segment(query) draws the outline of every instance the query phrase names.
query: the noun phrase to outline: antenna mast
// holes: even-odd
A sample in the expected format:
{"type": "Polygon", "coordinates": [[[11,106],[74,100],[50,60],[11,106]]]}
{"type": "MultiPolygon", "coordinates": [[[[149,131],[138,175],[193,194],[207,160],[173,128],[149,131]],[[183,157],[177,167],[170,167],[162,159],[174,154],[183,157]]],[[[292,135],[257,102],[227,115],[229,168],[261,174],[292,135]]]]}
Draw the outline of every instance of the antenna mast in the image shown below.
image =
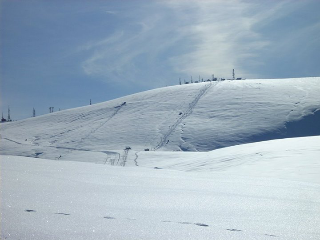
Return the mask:
{"type": "Polygon", "coordinates": [[[7,121],[11,121],[10,114],[10,108],[8,106],[8,117],[7,121]]]}

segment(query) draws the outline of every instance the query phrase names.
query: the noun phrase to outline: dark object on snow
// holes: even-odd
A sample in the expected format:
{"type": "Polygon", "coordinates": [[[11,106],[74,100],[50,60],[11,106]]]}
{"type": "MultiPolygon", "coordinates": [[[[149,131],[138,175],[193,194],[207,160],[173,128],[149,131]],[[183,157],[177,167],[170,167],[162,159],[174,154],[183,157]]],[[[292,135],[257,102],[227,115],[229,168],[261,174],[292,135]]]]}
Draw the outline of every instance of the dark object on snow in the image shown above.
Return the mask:
{"type": "Polygon", "coordinates": [[[26,209],[25,212],[37,212],[34,210],[30,209],[26,209]]]}
{"type": "Polygon", "coordinates": [[[195,225],[204,227],[208,227],[209,225],[201,223],[194,223],[195,225]]]}

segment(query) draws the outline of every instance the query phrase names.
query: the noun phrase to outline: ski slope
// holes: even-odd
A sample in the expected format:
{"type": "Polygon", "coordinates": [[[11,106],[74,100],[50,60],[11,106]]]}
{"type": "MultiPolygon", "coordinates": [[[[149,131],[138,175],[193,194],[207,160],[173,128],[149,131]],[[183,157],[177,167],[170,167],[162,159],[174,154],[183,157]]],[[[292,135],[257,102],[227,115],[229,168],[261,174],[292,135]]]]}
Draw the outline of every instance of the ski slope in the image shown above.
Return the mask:
{"type": "Polygon", "coordinates": [[[162,88],[136,94],[94,105],[52,113],[46,115],[1,125],[1,143],[0,150],[2,154],[6,154],[55,159],[67,159],[79,152],[92,151],[103,153],[108,151],[115,159],[123,154],[123,150],[127,147],[131,148],[131,153],[147,149],[161,151],[208,151],[219,148],[266,140],[316,135],[320,135],[320,78],[298,78],[292,79],[246,80],[200,83],[162,88]]]}

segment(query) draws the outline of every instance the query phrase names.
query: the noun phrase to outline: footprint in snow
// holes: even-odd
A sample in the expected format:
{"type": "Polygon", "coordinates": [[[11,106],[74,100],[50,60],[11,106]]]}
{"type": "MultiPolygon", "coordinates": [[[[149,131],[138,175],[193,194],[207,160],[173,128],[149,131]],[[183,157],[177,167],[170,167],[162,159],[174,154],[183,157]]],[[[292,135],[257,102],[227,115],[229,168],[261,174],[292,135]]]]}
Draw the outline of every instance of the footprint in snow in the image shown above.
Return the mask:
{"type": "MultiPolygon", "coordinates": [[[[203,227],[208,227],[209,225],[203,223],[199,223],[185,222],[176,222],[176,223],[188,225],[194,224],[195,225],[203,227]]],[[[162,222],[166,222],[170,223],[173,221],[164,220],[166,221],[162,221],[162,222]]]]}
{"type": "Polygon", "coordinates": [[[208,227],[209,225],[201,223],[194,223],[195,225],[203,227],[208,227]]]}
{"type": "Polygon", "coordinates": [[[34,210],[30,209],[26,209],[25,212],[37,212],[34,210]]]}
{"type": "Polygon", "coordinates": [[[187,222],[177,222],[180,224],[191,224],[193,223],[187,222]]]}
{"type": "Polygon", "coordinates": [[[232,231],[238,231],[238,232],[243,230],[235,229],[227,229],[225,230],[232,231]]]}
{"type": "Polygon", "coordinates": [[[265,234],[265,236],[276,237],[278,236],[270,234],[265,234]]]}

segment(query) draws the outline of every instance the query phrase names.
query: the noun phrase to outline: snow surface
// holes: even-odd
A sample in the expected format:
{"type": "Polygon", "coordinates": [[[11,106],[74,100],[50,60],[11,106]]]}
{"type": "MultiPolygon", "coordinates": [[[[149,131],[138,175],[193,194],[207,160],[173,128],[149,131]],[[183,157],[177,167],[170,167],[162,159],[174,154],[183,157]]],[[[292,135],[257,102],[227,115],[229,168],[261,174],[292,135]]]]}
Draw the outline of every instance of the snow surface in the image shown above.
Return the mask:
{"type": "Polygon", "coordinates": [[[313,137],[277,140],[243,145],[217,150],[207,153],[189,153],[177,152],[172,155],[166,152],[143,153],[139,162],[143,167],[129,166],[123,167],[72,161],[58,161],[12,156],[1,156],[1,176],[2,180],[1,193],[1,216],[2,222],[1,239],[274,239],[320,239],[320,207],[320,136],[313,137]],[[186,171],[167,170],[163,168],[172,168],[186,171]],[[161,167],[149,168],[156,165],[161,167]]]}
{"type": "Polygon", "coordinates": [[[320,78],[302,78],[296,79],[252,80],[209,82],[161,88],[90,106],[62,111],[20,121],[0,124],[1,216],[1,239],[213,239],[320,239],[320,97],[320,78]]]}

